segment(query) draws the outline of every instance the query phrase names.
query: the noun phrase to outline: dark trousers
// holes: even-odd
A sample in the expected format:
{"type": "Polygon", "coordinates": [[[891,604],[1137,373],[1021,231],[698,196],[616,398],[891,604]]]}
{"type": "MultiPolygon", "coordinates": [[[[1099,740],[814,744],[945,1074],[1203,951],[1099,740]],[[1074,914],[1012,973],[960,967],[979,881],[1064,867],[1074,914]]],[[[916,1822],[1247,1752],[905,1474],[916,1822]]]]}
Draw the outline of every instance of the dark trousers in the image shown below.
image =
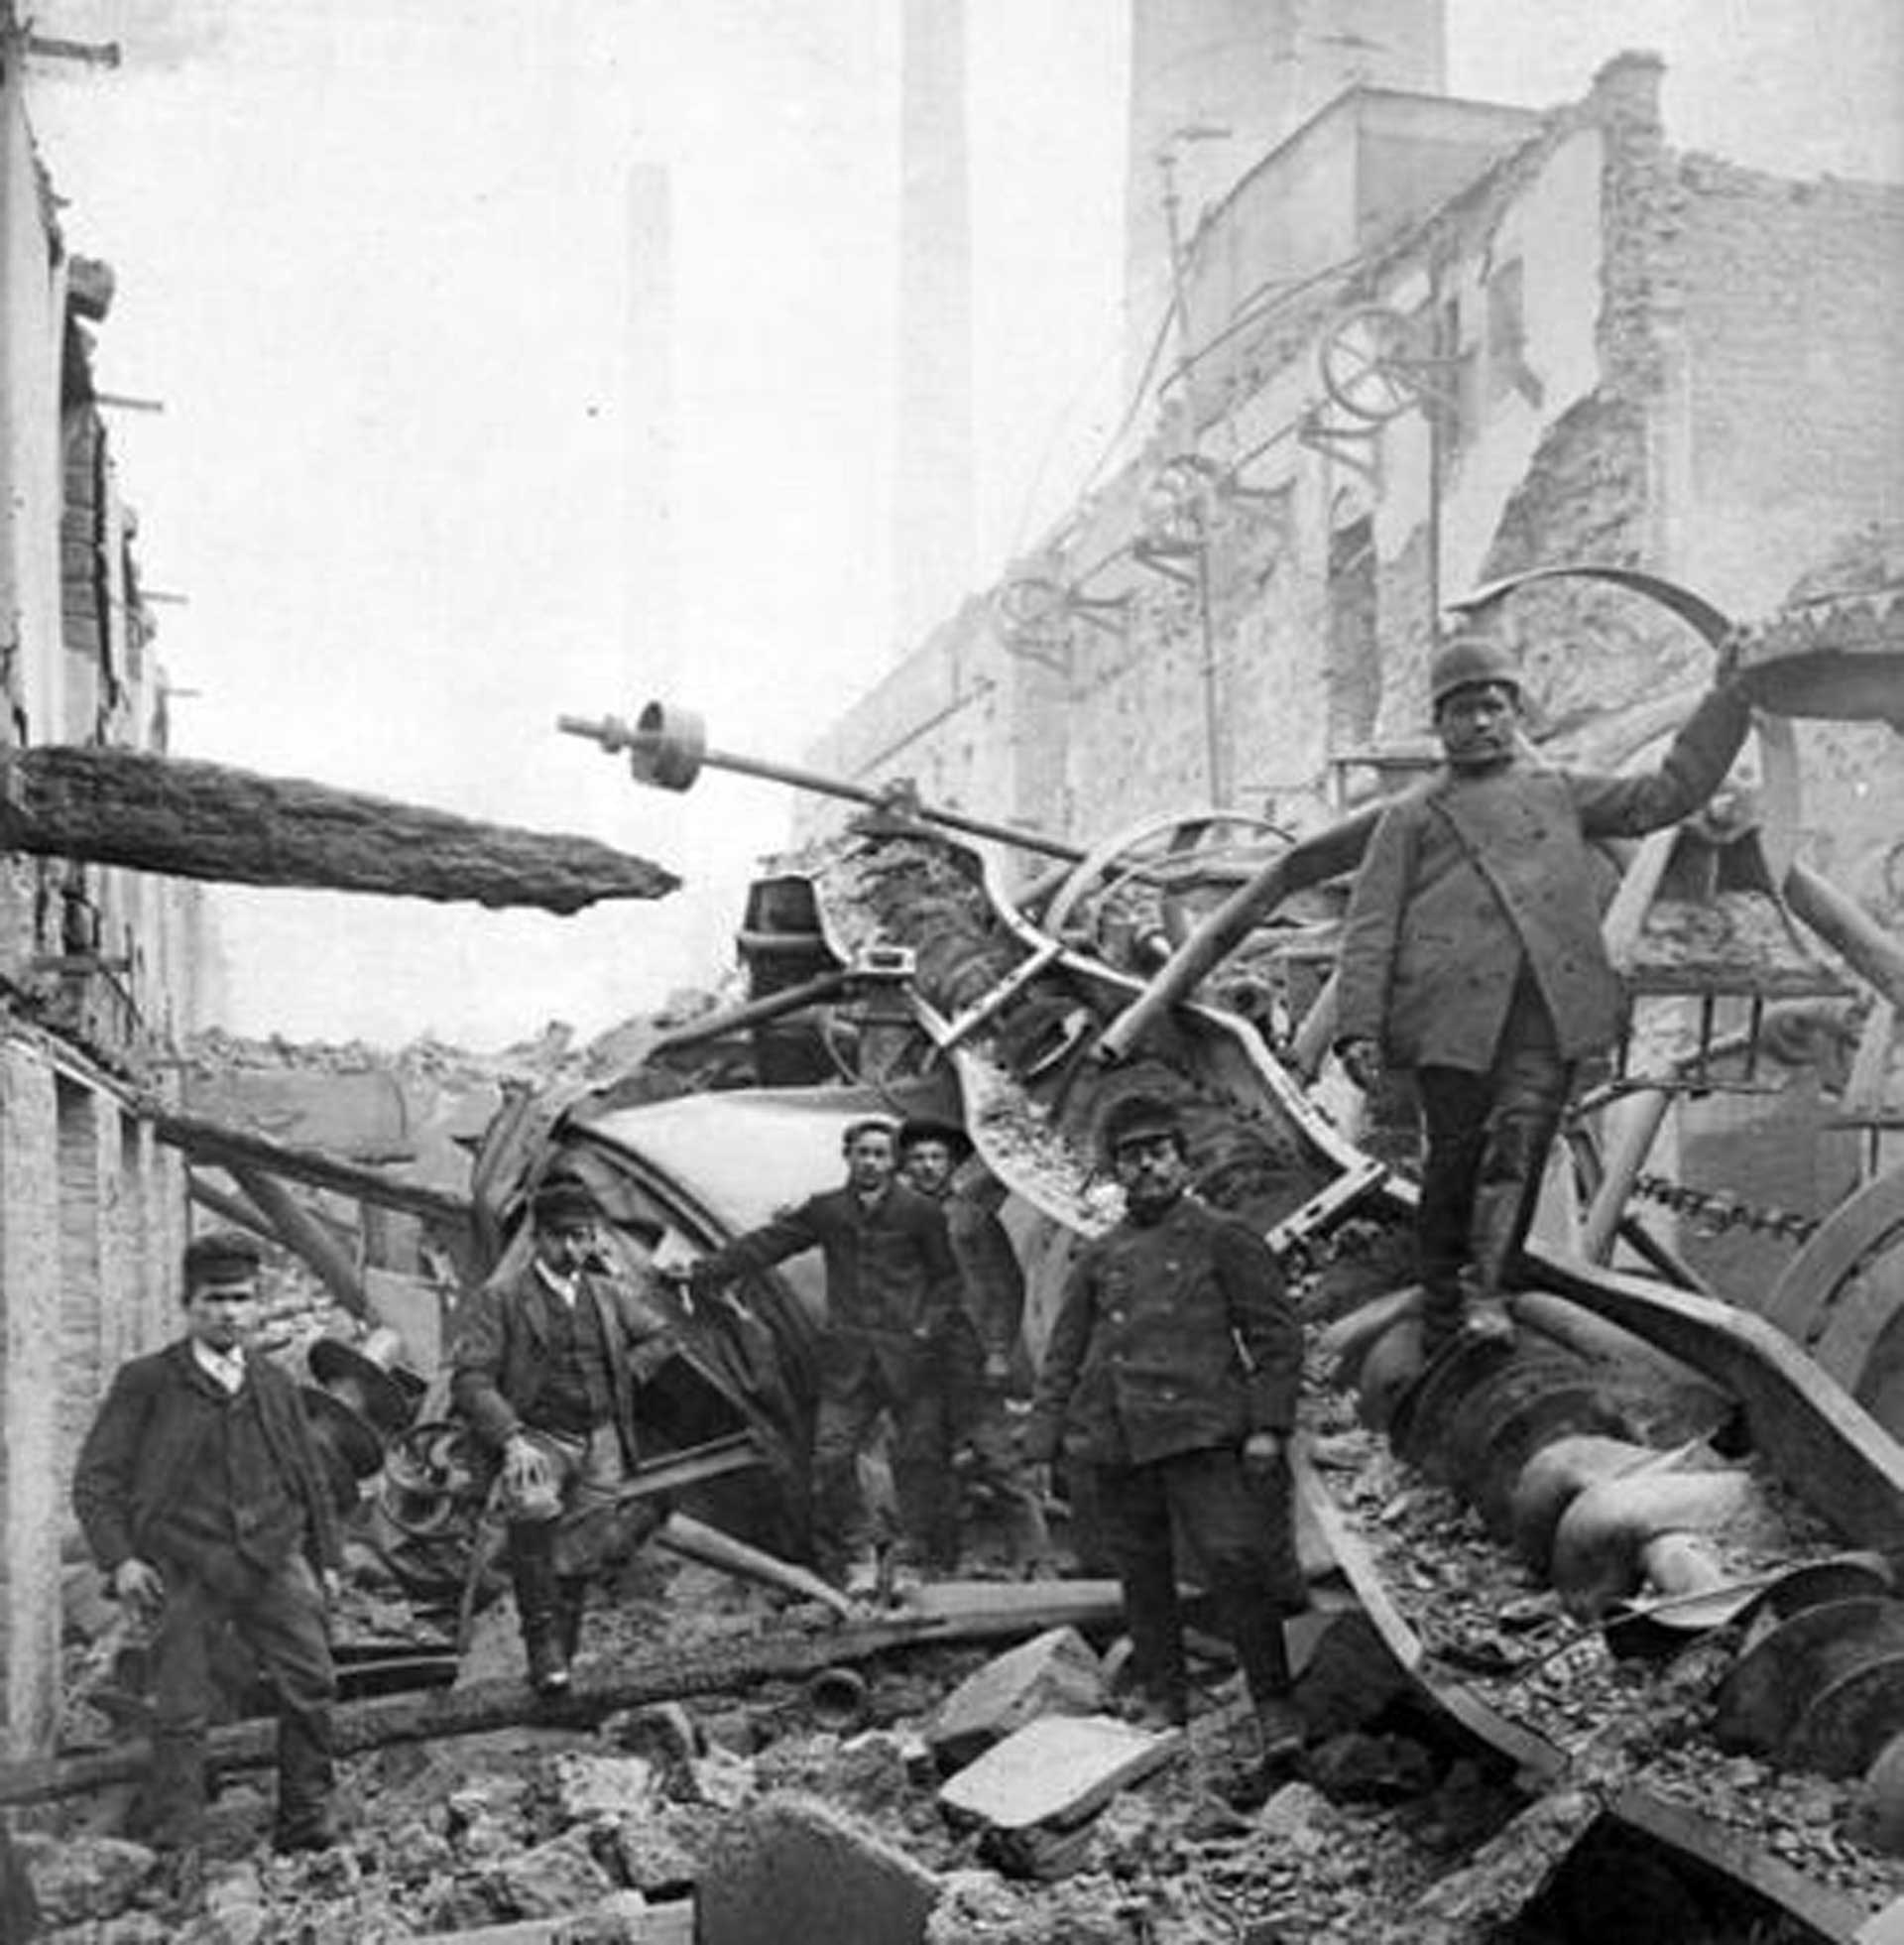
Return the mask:
{"type": "Polygon", "coordinates": [[[956,1554],[956,1508],[945,1390],[924,1371],[904,1387],[889,1385],[873,1366],[849,1393],[821,1392],[813,1441],[814,1534],[821,1568],[832,1573],[871,1548],[875,1532],[859,1475],[859,1456],[871,1439],[883,1411],[890,1411],[892,1427],[892,1465],[901,1530],[901,1551],[917,1562],[935,1567],[947,1564],[956,1554]]]}
{"type": "Polygon", "coordinates": [[[1573,1084],[1574,1068],[1559,1055],[1543,1012],[1528,1021],[1517,1007],[1488,1073],[1432,1066],[1417,1071],[1426,1144],[1416,1221],[1426,1335],[1432,1340],[1457,1326],[1462,1309],[1462,1269],[1471,1267],[1477,1296],[1498,1297],[1519,1254],[1537,1199],[1544,1165],[1573,1084]]]}
{"type": "MultiPolygon", "coordinates": [[[[1265,1530],[1265,1500],[1249,1484],[1236,1448],[1220,1447],[1189,1451],[1140,1465],[1093,1467],[1103,1537],[1122,1584],[1135,1681],[1149,1697],[1175,1712],[1187,1708],[1188,1690],[1172,1534],[1173,1519],[1202,1562],[1222,1630],[1234,1645],[1254,1705],[1287,1694],[1290,1680],[1276,1579],[1273,1535],[1265,1530]]],[[[1288,1519],[1286,1473],[1280,1503],[1283,1519],[1288,1519]]]]}
{"type": "Polygon", "coordinates": [[[205,1803],[204,1742],[214,1703],[211,1651],[216,1632],[228,1624],[255,1656],[279,1704],[277,1832],[296,1836],[322,1824],[334,1784],[331,1712],[336,1690],[322,1591],[306,1558],[297,1552],[269,1574],[234,1574],[231,1591],[215,1591],[196,1575],[169,1570],[167,1594],[154,1644],[155,1706],[152,1770],[148,1783],[151,1835],[162,1846],[193,1844],[200,1834],[205,1803]]]}

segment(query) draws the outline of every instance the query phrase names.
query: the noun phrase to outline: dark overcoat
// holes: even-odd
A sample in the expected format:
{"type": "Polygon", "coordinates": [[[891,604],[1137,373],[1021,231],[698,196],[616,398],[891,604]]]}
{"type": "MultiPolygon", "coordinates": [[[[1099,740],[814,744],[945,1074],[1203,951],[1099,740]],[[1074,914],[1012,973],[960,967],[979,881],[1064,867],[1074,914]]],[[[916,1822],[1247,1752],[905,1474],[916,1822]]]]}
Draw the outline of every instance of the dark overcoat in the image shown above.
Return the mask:
{"type": "MultiPolygon", "coordinates": [[[[200,1368],[187,1339],[130,1362],[119,1370],[81,1448],[73,1476],[72,1503],[93,1557],[108,1576],[130,1557],[152,1559],[156,1532],[226,1405],[215,1380],[200,1368]]],[[[297,1386],[288,1375],[262,1356],[246,1355],[246,1383],[254,1387],[262,1429],[288,1490],[304,1511],[304,1551],[319,1571],[339,1568],[341,1556],[336,1515],[297,1386]]]]}
{"type": "Polygon", "coordinates": [[[1369,1038],[1397,1066],[1435,1065],[1484,1072],[1490,1066],[1523,965],[1534,982],[1555,1026],[1561,1058],[1572,1061],[1607,1049],[1620,1033],[1625,996],[1603,943],[1598,888],[1606,873],[1589,849],[1590,840],[1642,834],[1682,819],[1706,800],[1722,782],[1749,727],[1749,706],[1734,689],[1721,686],[1704,697],[1656,772],[1630,778],[1552,770],[1523,754],[1499,770],[1472,773],[1447,768],[1400,797],[1381,815],[1355,883],[1339,949],[1339,1038],[1369,1038]]]}
{"type": "MultiPolygon", "coordinates": [[[[531,1262],[515,1273],[489,1280],[468,1299],[458,1315],[452,1350],[451,1398],[458,1411],[488,1445],[498,1449],[536,1410],[549,1374],[548,1347],[560,1299],[531,1262]]],[[[617,1427],[629,1466],[636,1464],[636,1392],[680,1347],[668,1313],[656,1298],[623,1278],[583,1272],[577,1302],[592,1305],[602,1324],[617,1427]]]]}
{"type": "Polygon", "coordinates": [[[1044,1356],[1026,1434],[1026,1455],[1046,1461],[1062,1446],[1072,1457],[1108,1465],[1142,1465],[1186,1451],[1241,1444],[1252,1431],[1287,1433],[1294,1422],[1302,1359],[1301,1325],[1273,1257],[1259,1236],[1243,1223],[1184,1195],[1154,1224],[1126,1219],[1085,1247],[1068,1276],[1044,1356]]]}
{"type": "Polygon", "coordinates": [[[849,1186],[820,1193],[712,1253],[695,1267],[696,1284],[717,1285],[817,1247],[823,1255],[827,1314],[817,1355],[822,1394],[846,1397],[876,1375],[901,1395],[938,1376],[938,1361],[959,1315],[960,1274],[943,1213],[937,1202],[895,1181],[869,1207],[849,1186]]]}

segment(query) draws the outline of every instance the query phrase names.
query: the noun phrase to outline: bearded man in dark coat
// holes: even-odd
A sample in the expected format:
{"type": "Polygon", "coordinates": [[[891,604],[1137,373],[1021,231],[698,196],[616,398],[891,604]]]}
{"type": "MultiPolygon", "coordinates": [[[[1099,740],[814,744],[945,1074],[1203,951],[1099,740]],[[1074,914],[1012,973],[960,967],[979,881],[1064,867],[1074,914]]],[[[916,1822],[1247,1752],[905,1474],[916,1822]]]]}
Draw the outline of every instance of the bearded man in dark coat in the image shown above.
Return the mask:
{"type": "Polygon", "coordinates": [[[1607,879],[1589,847],[1597,839],[1637,836],[1687,817],[1719,789],[1750,726],[1749,702],[1727,669],[1685,723],[1657,772],[1624,778],[1552,769],[1523,742],[1520,677],[1511,654],[1491,637],[1470,633],[1450,640],[1432,663],[1429,687],[1445,765],[1383,811],[1355,882],[1338,955],[1340,1006],[1336,1051],[1356,1085],[1373,1088],[1385,1064],[1415,1073],[1426,1141],[1416,1224],[1425,1351],[1432,1355],[1461,1331],[1505,1341],[1513,1330],[1501,1299],[1537,1198],[1544,1161],[1583,1061],[1611,1049],[1623,1023],[1623,991],[1602,940],[1600,892],[1607,879]]]}
{"type": "Polygon", "coordinates": [[[1302,1747],[1302,1724],[1292,1700],[1277,1568],[1289,1552],[1293,1511],[1286,1445],[1294,1424],[1302,1360],[1301,1324],[1267,1244],[1243,1222],[1212,1209],[1191,1194],[1186,1128],[1172,1103],[1137,1094],[1116,1102],[1105,1117],[1102,1148],[1127,1201],[1124,1218],[1085,1247],[1069,1275],[1047,1344],[1023,1443],[1026,1460],[1047,1465],[1061,1453],[1090,1468],[1105,1539],[1123,1585],[1137,1719],[1153,1725],[1182,1725],[1190,1708],[1173,1533],[1180,1529],[1198,1555],[1223,1627],[1236,1649],[1259,1728],[1263,1763],[1271,1771],[1293,1761],[1302,1747]]]}

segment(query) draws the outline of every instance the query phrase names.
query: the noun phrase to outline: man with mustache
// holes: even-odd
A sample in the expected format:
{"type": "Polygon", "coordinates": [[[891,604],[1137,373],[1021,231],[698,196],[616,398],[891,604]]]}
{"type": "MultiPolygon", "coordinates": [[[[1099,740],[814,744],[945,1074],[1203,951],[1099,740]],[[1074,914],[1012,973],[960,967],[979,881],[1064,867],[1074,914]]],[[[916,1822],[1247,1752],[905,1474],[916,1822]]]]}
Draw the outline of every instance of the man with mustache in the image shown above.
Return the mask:
{"type": "Polygon", "coordinates": [[[1289,1548],[1293,1515],[1286,1443],[1294,1424],[1302,1358],[1301,1326],[1272,1255],[1258,1234],[1192,1195],[1187,1130],[1175,1104],[1159,1096],[1128,1095],[1105,1115],[1100,1144],[1127,1201],[1123,1220],[1085,1246],[1066,1280],[1022,1441],[1027,1461],[1047,1465],[1061,1453],[1090,1469],[1106,1543],[1120,1577],[1130,1640],[1133,1714],[1148,1727],[1188,1721],[1190,1694],[1178,1595],[1177,1530],[1194,1547],[1222,1626],[1235,1647],[1258,1726],[1264,1774],[1273,1776],[1300,1756],[1304,1726],[1292,1699],[1277,1564],[1289,1548]]]}
{"type": "Polygon", "coordinates": [[[1504,1342],[1513,1335],[1502,1297],[1534,1207],[1546,1155],[1583,1061],[1610,1050],[1620,1032],[1624,996],[1601,937],[1606,869],[1589,848],[1596,839],[1636,836],[1684,819],[1719,789],[1750,726],[1750,705],[1727,661],[1655,773],[1625,778],[1550,769],[1523,741],[1520,675],[1510,652],[1490,636],[1464,632],[1443,645],[1429,669],[1433,716],[1444,766],[1383,812],[1357,877],[1340,945],[1338,1057],[1357,1086],[1371,1089],[1385,1065],[1414,1071],[1426,1140],[1416,1220],[1425,1355],[1432,1356],[1463,1332],[1504,1342]]]}

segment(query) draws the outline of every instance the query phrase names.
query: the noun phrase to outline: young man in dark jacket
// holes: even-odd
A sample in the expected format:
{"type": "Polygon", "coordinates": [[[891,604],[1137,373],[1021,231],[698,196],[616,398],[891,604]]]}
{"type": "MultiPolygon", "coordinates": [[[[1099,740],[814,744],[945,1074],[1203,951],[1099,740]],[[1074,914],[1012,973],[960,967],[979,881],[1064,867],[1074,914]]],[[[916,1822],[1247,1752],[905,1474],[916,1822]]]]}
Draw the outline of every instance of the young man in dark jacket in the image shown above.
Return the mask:
{"type": "Polygon", "coordinates": [[[846,1185],[819,1194],[699,1261],[687,1275],[695,1291],[714,1289],[812,1248],[823,1251],[828,1314],[818,1355],[820,1394],[813,1448],[814,1543],[820,1566],[856,1596],[870,1596],[879,1584],[873,1529],[858,1475],[859,1458],[886,1410],[893,1420],[893,1480],[902,1531],[899,1550],[906,1572],[944,1570],[956,1556],[956,1526],[951,1485],[946,1367],[948,1340],[958,1320],[960,1276],[943,1215],[936,1204],[896,1180],[896,1129],[886,1119],[868,1117],[843,1131],[846,1185]]]}
{"type": "Polygon", "coordinates": [[[1340,945],[1338,1052],[1352,1081],[1370,1088],[1385,1063],[1415,1070],[1426,1139],[1416,1229],[1424,1306],[1424,1349],[1432,1354],[1462,1329],[1493,1339],[1512,1335],[1501,1297],[1536,1201],[1544,1161],[1582,1060],[1610,1049],[1620,1029],[1623,992],[1604,946],[1592,839],[1637,835],[1679,821],[1706,801],[1723,781],[1750,726],[1746,696],[1724,676],[1683,727],[1657,772],[1625,778],[1549,769],[1522,743],[1519,674],[1509,651],[1487,635],[1458,635],[1439,652],[1429,671],[1435,726],[1444,748],[1444,769],[1384,810],[1356,880],[1340,945]]]}
{"type": "Polygon", "coordinates": [[[1093,1468],[1105,1538],[1123,1585],[1135,1687],[1146,1719],[1185,1723],[1189,1698],[1172,1540],[1173,1518],[1197,1550],[1257,1714],[1265,1765],[1285,1763],[1301,1749],[1301,1723],[1292,1703],[1276,1572],[1291,1516],[1286,1444],[1294,1422],[1302,1356],[1301,1326],[1272,1256],[1255,1232],[1191,1196],[1185,1128],[1170,1102],[1141,1094],[1116,1102],[1105,1119],[1102,1147],[1127,1199],[1124,1219],[1084,1248],[1067,1281],[1046,1350],[1024,1441],[1026,1458],[1047,1464],[1061,1451],[1093,1468]]]}
{"type": "Polygon", "coordinates": [[[606,1274],[599,1253],[599,1208],[589,1188],[572,1176],[544,1182],[531,1197],[532,1257],[519,1272],[492,1279],[473,1295],[459,1315],[452,1353],[451,1401],[502,1464],[499,1485],[515,1593],[532,1685],[545,1694],[568,1688],[588,1585],[588,1574],[565,1572],[558,1550],[558,1521],[609,1505],[637,1459],[637,1391],[678,1347],[666,1310],[631,1283],[606,1274]]]}
{"type": "Polygon", "coordinates": [[[278,1797],[274,1842],[279,1850],[320,1850],[334,1843],[331,1711],[336,1687],[326,1628],[326,1598],[335,1596],[340,1555],[334,1513],[295,1382],[246,1347],[257,1321],[261,1252],[254,1240],[237,1232],[196,1237],[183,1252],[185,1337],[168,1348],[121,1367],[82,1447],[73,1479],[72,1502],[91,1549],[117,1597],[156,1618],[153,1760],[147,1787],[149,1833],[160,1848],[190,1851],[199,1841],[205,1802],[203,1743],[214,1699],[209,1653],[215,1633],[227,1623],[255,1654],[279,1701],[278,1797]]]}
{"type": "Polygon", "coordinates": [[[960,1171],[973,1156],[974,1145],[962,1126],[917,1116],[902,1123],[898,1136],[900,1169],[905,1182],[941,1206],[960,1275],[963,1317],[955,1322],[947,1358],[950,1436],[956,1464],[968,1485],[1000,1507],[1015,1566],[1032,1567],[1045,1560],[1051,1548],[1043,1509],[1018,1457],[1008,1400],[1030,1369],[1020,1340],[1026,1281],[1012,1242],[997,1212],[959,1184],[960,1171]]]}

